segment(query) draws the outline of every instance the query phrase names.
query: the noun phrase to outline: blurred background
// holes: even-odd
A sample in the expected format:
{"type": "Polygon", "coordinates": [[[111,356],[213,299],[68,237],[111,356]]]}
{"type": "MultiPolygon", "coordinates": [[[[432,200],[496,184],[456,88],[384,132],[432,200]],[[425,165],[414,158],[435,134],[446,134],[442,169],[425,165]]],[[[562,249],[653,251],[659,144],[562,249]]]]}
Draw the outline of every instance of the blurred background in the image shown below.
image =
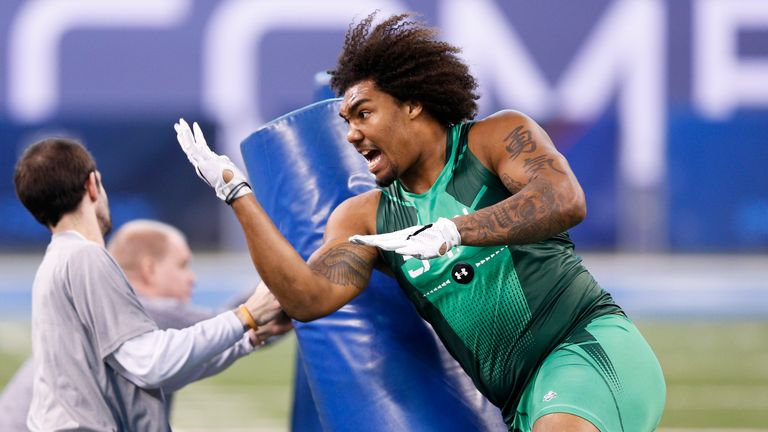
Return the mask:
{"type": "MultiPolygon", "coordinates": [[[[768,62],[768,2],[761,0],[542,0],[535,2],[520,0],[216,0],[5,0],[0,5],[0,374],[1,387],[29,352],[30,285],[50,235],[19,204],[11,183],[15,161],[27,145],[51,133],[82,138],[97,160],[108,191],[115,227],[136,217],[159,219],[183,229],[196,253],[197,286],[193,301],[212,308],[256,280],[238,225],[228,210],[196,176],[176,143],[172,125],[179,117],[200,122],[211,145],[240,163],[239,142],[266,121],[330,95],[324,87],[321,72],[333,68],[349,23],[379,8],[381,15],[415,10],[447,40],[459,46],[481,86],[480,117],[508,108],[522,111],[541,123],[570,162],[587,195],[589,218],[571,232],[579,252],[596,277],[638,323],[659,355],[668,380],[668,400],[662,430],[768,430],[768,62]]],[[[191,386],[180,393],[173,422],[177,430],[287,430],[294,346],[289,337],[266,353],[251,356],[223,375],[191,386]]]]}

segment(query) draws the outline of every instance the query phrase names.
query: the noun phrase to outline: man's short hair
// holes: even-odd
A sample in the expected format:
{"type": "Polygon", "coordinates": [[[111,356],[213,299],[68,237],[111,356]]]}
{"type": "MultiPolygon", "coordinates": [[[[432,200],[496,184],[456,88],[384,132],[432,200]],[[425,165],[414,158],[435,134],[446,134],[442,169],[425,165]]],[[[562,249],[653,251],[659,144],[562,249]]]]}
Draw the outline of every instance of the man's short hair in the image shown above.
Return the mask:
{"type": "Polygon", "coordinates": [[[109,251],[124,271],[128,273],[138,270],[141,260],[146,256],[158,261],[164,259],[170,248],[170,243],[173,237],[186,241],[184,234],[176,228],[170,225],[157,221],[141,219],[128,222],[120,227],[112,236],[107,245],[109,251]]]}
{"type": "Polygon", "coordinates": [[[54,137],[37,142],[26,149],[16,164],[14,176],[14,182],[17,195],[22,203],[38,222],[47,227],[55,227],[64,215],[77,209],[85,193],[85,185],[90,173],[96,171],[96,163],[92,156],[82,144],[74,140],[66,138],[54,137]]]}

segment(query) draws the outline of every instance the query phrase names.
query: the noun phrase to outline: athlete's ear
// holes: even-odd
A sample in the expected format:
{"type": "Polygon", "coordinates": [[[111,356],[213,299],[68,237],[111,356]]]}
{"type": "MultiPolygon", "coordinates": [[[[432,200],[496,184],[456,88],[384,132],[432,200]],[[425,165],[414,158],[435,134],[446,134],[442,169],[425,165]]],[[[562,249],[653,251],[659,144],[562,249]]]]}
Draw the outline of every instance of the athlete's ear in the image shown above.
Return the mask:
{"type": "Polygon", "coordinates": [[[417,101],[408,101],[406,103],[408,110],[409,117],[410,119],[414,119],[419,116],[422,111],[423,107],[422,103],[417,101]]]}

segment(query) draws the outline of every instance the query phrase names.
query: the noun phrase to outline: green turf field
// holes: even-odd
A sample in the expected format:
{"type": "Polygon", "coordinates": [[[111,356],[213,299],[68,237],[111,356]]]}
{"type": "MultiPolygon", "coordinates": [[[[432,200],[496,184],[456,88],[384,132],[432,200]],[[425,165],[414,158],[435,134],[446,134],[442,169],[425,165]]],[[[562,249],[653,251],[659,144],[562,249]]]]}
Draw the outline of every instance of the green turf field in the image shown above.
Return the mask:
{"type": "MultiPolygon", "coordinates": [[[[659,356],[667,378],[668,394],[666,409],[660,430],[674,432],[705,430],[713,431],[768,431],[768,322],[732,322],[645,321],[638,323],[659,356]]],[[[218,430],[267,432],[287,430],[291,391],[291,381],[295,349],[294,337],[288,337],[273,346],[240,361],[224,373],[187,387],[178,393],[173,420],[174,430],[181,432],[197,432],[218,430]]],[[[26,324],[0,323],[0,385],[4,385],[29,351],[29,330],[26,324]]]]}

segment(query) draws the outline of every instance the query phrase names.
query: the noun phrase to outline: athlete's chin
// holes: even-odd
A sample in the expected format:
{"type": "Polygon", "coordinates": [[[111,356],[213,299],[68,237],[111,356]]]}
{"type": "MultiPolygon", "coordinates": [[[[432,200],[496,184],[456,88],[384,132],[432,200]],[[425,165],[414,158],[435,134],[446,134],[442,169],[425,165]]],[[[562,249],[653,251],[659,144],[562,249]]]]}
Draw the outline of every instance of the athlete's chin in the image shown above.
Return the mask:
{"type": "Polygon", "coordinates": [[[394,182],[395,178],[395,176],[391,175],[385,175],[381,176],[376,176],[375,179],[377,186],[382,187],[388,187],[394,182]]]}

